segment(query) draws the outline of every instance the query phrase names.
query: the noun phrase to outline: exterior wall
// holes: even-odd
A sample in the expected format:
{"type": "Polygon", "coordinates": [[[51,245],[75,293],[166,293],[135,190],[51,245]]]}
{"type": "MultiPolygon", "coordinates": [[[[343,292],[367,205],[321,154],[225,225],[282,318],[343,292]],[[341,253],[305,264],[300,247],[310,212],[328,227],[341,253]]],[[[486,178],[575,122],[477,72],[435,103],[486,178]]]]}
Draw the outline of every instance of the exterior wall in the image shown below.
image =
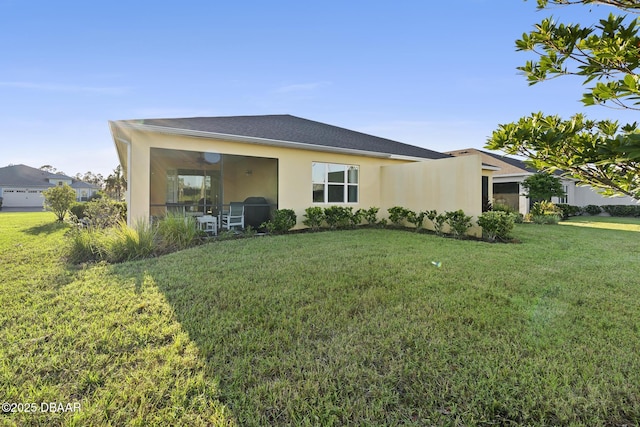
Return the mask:
{"type": "Polygon", "coordinates": [[[223,203],[228,204],[232,202],[240,202],[249,197],[256,196],[265,197],[269,203],[277,203],[278,168],[278,164],[270,159],[251,157],[247,157],[242,162],[242,167],[229,170],[229,168],[225,169],[223,185],[225,189],[223,203]]]}
{"type": "Polygon", "coordinates": [[[604,197],[591,187],[587,186],[579,186],[574,183],[571,184],[569,189],[574,193],[574,198],[569,198],[569,204],[578,206],[595,205],[633,205],[638,203],[638,201],[630,197],[604,197]]]}
{"type": "MultiPolygon", "coordinates": [[[[382,205],[380,189],[381,183],[380,166],[397,164],[414,163],[409,161],[306,150],[192,137],[161,134],[136,131],[131,131],[131,163],[135,167],[130,167],[129,202],[130,221],[134,222],[141,218],[149,218],[150,192],[150,157],[151,147],[178,150],[195,151],[278,159],[278,208],[294,209],[300,224],[306,208],[312,206],[329,206],[329,204],[313,204],[312,199],[312,190],[311,173],[312,162],[321,162],[354,165],[359,166],[359,203],[343,204],[356,209],[382,205]]],[[[252,175],[248,177],[241,172],[237,179],[258,182],[261,176],[252,175]]],[[[481,196],[481,185],[480,182],[475,190],[479,200],[481,196]]],[[[246,196],[256,196],[251,193],[251,186],[246,186],[246,196]]],[[[239,180],[235,185],[234,191],[239,191],[239,180]]],[[[435,160],[420,163],[436,164],[435,160]]],[[[477,170],[477,179],[480,180],[480,170],[477,170]]],[[[238,200],[225,200],[226,203],[238,200]]],[[[258,173],[256,167],[252,173],[258,173]]]]}
{"type": "MultiPolygon", "coordinates": [[[[385,213],[388,208],[395,206],[400,206],[416,211],[436,209],[439,213],[461,209],[476,220],[482,212],[482,197],[481,188],[482,164],[480,156],[471,155],[426,162],[417,162],[401,165],[383,166],[381,174],[381,211],[385,213]]],[[[481,229],[475,225],[469,233],[481,237],[481,229]]]]}
{"type": "MultiPolygon", "coordinates": [[[[482,175],[489,177],[489,194],[492,198],[492,171],[483,170],[480,156],[475,155],[446,159],[417,161],[372,157],[288,148],[185,136],[181,136],[130,130],[129,136],[131,143],[128,195],[130,222],[150,217],[150,199],[161,199],[166,183],[151,193],[151,148],[215,153],[253,157],[256,165],[243,164],[243,169],[235,170],[235,176],[224,176],[225,203],[242,200],[249,196],[259,196],[255,188],[264,188],[264,180],[277,176],[277,200],[272,200],[281,209],[293,209],[298,217],[298,228],[303,228],[302,221],[305,209],[312,206],[344,205],[359,208],[380,207],[380,215],[385,216],[388,208],[398,205],[415,210],[426,210],[435,209],[439,212],[461,209],[476,219],[482,209],[482,175]],[[313,203],[312,194],[312,162],[334,163],[359,166],[358,203],[331,204],[313,203]],[[277,159],[277,166],[260,164],[260,158],[277,159]],[[226,199],[231,192],[235,200],[226,199]],[[272,170],[277,167],[277,174],[272,170]]],[[[473,227],[470,234],[481,236],[481,228],[473,227]]],[[[163,181],[154,179],[154,186],[163,181]]]]}
{"type": "MultiPolygon", "coordinates": [[[[603,205],[630,205],[637,204],[638,201],[630,197],[607,197],[600,195],[594,187],[578,185],[575,180],[567,179],[561,179],[562,184],[566,191],[566,204],[583,207],[591,204],[600,206],[603,205]]],[[[529,199],[523,195],[525,191],[521,184],[524,179],[530,175],[523,175],[521,176],[512,176],[508,177],[498,176],[494,176],[493,183],[512,182],[518,182],[520,190],[518,198],[519,212],[523,214],[529,213],[529,199]]],[[[552,203],[559,203],[562,201],[557,197],[552,197],[552,203]]],[[[495,202],[501,196],[496,194],[495,202]]]]}

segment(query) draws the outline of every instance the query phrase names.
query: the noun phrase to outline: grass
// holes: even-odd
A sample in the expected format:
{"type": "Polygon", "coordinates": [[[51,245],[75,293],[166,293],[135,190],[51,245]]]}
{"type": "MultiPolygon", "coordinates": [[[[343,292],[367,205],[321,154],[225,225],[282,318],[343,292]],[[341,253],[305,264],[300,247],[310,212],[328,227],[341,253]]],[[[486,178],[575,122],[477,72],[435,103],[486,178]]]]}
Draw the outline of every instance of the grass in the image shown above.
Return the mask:
{"type": "Polygon", "coordinates": [[[615,230],[640,231],[640,218],[622,217],[592,216],[578,216],[569,218],[567,221],[560,222],[563,225],[581,226],[586,227],[608,229],[615,230]]]}
{"type": "Polygon", "coordinates": [[[640,320],[637,313],[640,244],[636,233],[588,227],[517,225],[514,234],[522,244],[489,244],[393,230],[370,229],[300,234],[218,242],[157,258],[111,266],[102,264],[72,269],[59,260],[65,230],[50,213],[20,214],[2,213],[0,219],[0,387],[7,402],[81,402],[81,410],[70,414],[1,414],[0,423],[11,425],[474,425],[634,425],[640,423],[640,320]]]}

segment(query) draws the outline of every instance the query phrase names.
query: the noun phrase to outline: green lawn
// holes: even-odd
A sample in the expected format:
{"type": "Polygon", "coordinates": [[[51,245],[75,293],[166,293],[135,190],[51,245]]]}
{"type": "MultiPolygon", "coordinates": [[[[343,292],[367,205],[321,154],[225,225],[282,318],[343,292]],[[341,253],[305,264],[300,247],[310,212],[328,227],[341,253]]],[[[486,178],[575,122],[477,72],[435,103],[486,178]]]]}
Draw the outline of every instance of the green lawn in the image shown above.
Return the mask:
{"type": "Polygon", "coordinates": [[[576,217],[572,217],[568,220],[560,223],[562,225],[582,226],[587,227],[608,229],[615,230],[622,230],[640,232],[640,218],[620,217],[615,218],[603,216],[578,216],[576,217]]]}
{"type": "Polygon", "coordinates": [[[155,259],[116,265],[94,265],[71,269],[61,261],[65,227],[55,224],[51,213],[0,213],[0,387],[3,402],[80,404],[80,411],[64,413],[12,413],[0,415],[0,424],[17,425],[511,425],[634,425],[640,424],[640,241],[636,232],[586,227],[518,225],[515,232],[520,244],[495,244],[451,239],[402,231],[374,229],[299,234],[217,242],[155,259]]]}

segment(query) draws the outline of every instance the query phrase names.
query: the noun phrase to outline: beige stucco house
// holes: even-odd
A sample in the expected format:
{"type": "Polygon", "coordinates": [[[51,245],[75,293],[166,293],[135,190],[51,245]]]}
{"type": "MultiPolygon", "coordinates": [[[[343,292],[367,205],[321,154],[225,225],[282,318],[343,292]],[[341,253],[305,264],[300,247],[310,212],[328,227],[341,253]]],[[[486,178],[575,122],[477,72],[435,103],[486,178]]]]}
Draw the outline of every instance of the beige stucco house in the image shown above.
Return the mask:
{"type": "Polygon", "coordinates": [[[128,184],[127,196],[129,221],[163,216],[167,211],[219,213],[232,202],[245,202],[248,225],[259,224],[274,209],[293,209],[298,217],[297,227],[301,227],[305,209],[312,206],[326,207],[332,205],[350,206],[357,208],[379,207],[381,216],[385,215],[389,207],[398,205],[415,210],[435,209],[441,212],[460,209],[475,217],[481,214],[483,198],[491,198],[489,181],[495,168],[483,165],[480,156],[456,157],[426,149],[289,115],[266,115],[261,116],[204,117],[194,118],[128,120],[111,121],[109,125],[128,184]]]}

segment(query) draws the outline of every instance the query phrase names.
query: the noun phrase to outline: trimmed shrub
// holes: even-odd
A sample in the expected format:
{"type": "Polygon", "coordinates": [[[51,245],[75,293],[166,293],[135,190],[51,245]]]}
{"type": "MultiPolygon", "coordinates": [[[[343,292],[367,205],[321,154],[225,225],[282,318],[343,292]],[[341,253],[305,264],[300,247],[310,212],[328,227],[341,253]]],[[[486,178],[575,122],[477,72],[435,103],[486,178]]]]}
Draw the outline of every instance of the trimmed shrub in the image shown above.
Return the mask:
{"type": "Polygon", "coordinates": [[[331,206],[324,209],[324,218],[330,229],[344,228],[351,225],[352,219],[353,211],[351,207],[331,206]]]}
{"type": "Polygon", "coordinates": [[[366,222],[371,225],[375,225],[378,223],[377,214],[380,208],[376,207],[372,207],[366,210],[363,210],[363,217],[366,222]]]}
{"type": "Polygon", "coordinates": [[[590,215],[597,215],[601,213],[602,211],[603,210],[599,207],[601,206],[593,205],[588,205],[584,207],[583,206],[583,211],[589,214],[590,215]]]}
{"type": "Polygon", "coordinates": [[[362,221],[365,213],[364,209],[358,209],[355,211],[352,210],[352,208],[348,208],[350,213],[350,219],[349,217],[351,227],[354,228],[361,224],[362,221]]]}
{"type": "Polygon", "coordinates": [[[312,230],[317,231],[321,226],[325,218],[324,210],[320,207],[310,207],[305,209],[305,219],[303,220],[303,224],[311,228],[312,230]]]}
{"type": "Polygon", "coordinates": [[[297,219],[295,212],[291,209],[279,209],[274,212],[273,219],[263,224],[260,226],[266,228],[269,233],[280,234],[288,232],[292,228],[296,225],[297,219]]]}
{"type": "Polygon", "coordinates": [[[432,223],[435,232],[439,235],[443,235],[443,229],[444,225],[447,221],[446,215],[442,214],[438,214],[436,210],[431,210],[426,212],[427,217],[432,223]]]}
{"type": "Polygon", "coordinates": [[[509,213],[517,214],[518,212],[517,210],[510,206],[506,204],[499,203],[495,203],[493,206],[492,210],[495,211],[499,211],[509,213]]]}
{"type": "Polygon", "coordinates": [[[445,212],[445,217],[448,224],[452,233],[456,238],[460,238],[465,235],[468,229],[472,226],[471,217],[466,215],[463,210],[453,211],[445,212]]]}
{"type": "Polygon", "coordinates": [[[515,214],[502,211],[491,211],[489,212],[485,212],[478,217],[477,223],[483,230],[483,236],[490,241],[494,241],[498,239],[503,241],[508,239],[514,227],[516,215],[515,214]]]}
{"type": "Polygon", "coordinates": [[[394,225],[398,226],[402,226],[404,221],[407,216],[408,210],[399,206],[395,206],[387,210],[389,214],[389,219],[394,225]]]}
{"type": "Polygon", "coordinates": [[[606,212],[612,216],[621,217],[625,217],[640,216],[640,205],[602,205],[601,208],[606,212]]]}
{"type": "Polygon", "coordinates": [[[427,214],[427,212],[422,211],[417,213],[408,209],[406,212],[406,220],[415,226],[415,231],[418,232],[423,228],[424,224],[424,220],[427,214]]]}
{"type": "Polygon", "coordinates": [[[113,201],[107,198],[99,198],[90,202],[86,202],[84,208],[84,217],[88,225],[92,227],[103,228],[113,227],[119,224],[120,221],[126,220],[126,213],[123,215],[121,204],[113,201]]]}
{"type": "Polygon", "coordinates": [[[561,210],[562,219],[566,219],[572,216],[576,216],[581,214],[582,209],[580,207],[567,204],[556,204],[556,207],[561,210]]]}
{"type": "Polygon", "coordinates": [[[86,202],[75,202],[70,206],[69,210],[73,216],[79,220],[85,218],[85,214],[86,202]]]}

